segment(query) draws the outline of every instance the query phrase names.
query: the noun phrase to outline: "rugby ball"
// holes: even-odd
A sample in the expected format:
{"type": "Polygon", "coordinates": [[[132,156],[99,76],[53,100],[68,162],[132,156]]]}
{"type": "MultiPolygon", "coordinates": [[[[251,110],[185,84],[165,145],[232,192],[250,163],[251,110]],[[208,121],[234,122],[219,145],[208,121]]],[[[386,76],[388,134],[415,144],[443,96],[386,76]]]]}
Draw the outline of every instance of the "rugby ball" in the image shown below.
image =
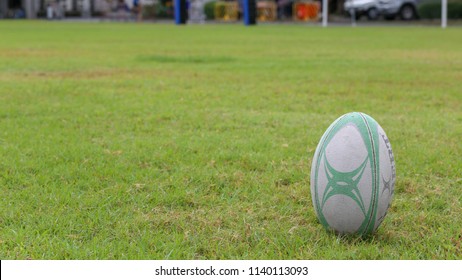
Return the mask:
{"type": "Polygon", "coordinates": [[[310,179],[312,200],[317,217],[323,226],[340,234],[353,234],[366,235],[375,231],[385,218],[393,196],[396,175],[394,158],[390,142],[381,126],[371,117],[363,113],[353,112],[344,115],[335,120],[324,133],[316,149],[312,162],[310,179]]]}

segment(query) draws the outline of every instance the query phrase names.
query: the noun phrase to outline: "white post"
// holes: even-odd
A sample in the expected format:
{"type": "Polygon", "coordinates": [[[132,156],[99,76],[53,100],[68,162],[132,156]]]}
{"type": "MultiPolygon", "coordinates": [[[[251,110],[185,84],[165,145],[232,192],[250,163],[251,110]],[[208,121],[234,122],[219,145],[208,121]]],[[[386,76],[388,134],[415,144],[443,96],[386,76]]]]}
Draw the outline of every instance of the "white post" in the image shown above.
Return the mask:
{"type": "Polygon", "coordinates": [[[91,16],[91,7],[90,0],[84,0],[82,4],[82,17],[85,18],[90,18],[91,16]]]}
{"type": "Polygon", "coordinates": [[[73,4],[72,0],[66,0],[65,3],[65,9],[63,10],[68,11],[74,10],[73,9],[73,4]]]}
{"type": "Polygon", "coordinates": [[[447,0],[442,0],[442,12],[441,16],[442,20],[441,24],[442,28],[446,28],[447,26],[447,0]]]}
{"type": "Polygon", "coordinates": [[[53,8],[51,4],[47,4],[46,13],[47,14],[47,18],[48,20],[52,20],[54,16],[53,14],[54,12],[53,13],[53,8]]]}
{"type": "Polygon", "coordinates": [[[322,25],[323,27],[327,27],[328,23],[328,0],[322,0],[322,25]]]}
{"type": "Polygon", "coordinates": [[[35,1],[29,0],[25,1],[23,2],[25,2],[24,5],[26,16],[26,18],[31,19],[37,18],[36,17],[36,11],[37,13],[35,6],[35,1]]]}

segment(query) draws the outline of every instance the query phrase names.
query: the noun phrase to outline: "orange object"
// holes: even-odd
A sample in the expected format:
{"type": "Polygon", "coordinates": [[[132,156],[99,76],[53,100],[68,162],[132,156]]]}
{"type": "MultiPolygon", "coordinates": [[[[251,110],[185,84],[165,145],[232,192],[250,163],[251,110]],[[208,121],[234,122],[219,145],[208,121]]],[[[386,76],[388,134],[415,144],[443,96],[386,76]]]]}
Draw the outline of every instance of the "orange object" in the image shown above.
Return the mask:
{"type": "Polygon", "coordinates": [[[319,18],[320,5],[319,2],[296,2],[293,7],[293,11],[294,19],[299,21],[303,21],[316,20],[319,18]]]}

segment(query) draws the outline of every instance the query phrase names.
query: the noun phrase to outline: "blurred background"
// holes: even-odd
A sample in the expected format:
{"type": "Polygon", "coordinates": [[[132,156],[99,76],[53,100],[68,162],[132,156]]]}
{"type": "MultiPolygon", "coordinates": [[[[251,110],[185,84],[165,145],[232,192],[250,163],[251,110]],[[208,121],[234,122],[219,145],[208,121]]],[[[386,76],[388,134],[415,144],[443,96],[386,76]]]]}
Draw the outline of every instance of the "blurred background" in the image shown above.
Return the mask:
{"type": "MultiPolygon", "coordinates": [[[[12,19],[93,20],[142,21],[154,21],[173,20],[175,0],[0,0],[0,19],[12,19]]],[[[348,24],[352,22],[390,24],[436,23],[441,17],[442,0],[328,0],[328,19],[330,23],[348,24]]],[[[256,0],[256,21],[261,22],[320,22],[322,17],[322,1],[304,0],[256,0]]],[[[242,18],[242,12],[243,0],[186,0],[189,22],[239,22],[242,18]]],[[[462,19],[462,0],[448,0],[448,19],[456,21],[462,19]]]]}

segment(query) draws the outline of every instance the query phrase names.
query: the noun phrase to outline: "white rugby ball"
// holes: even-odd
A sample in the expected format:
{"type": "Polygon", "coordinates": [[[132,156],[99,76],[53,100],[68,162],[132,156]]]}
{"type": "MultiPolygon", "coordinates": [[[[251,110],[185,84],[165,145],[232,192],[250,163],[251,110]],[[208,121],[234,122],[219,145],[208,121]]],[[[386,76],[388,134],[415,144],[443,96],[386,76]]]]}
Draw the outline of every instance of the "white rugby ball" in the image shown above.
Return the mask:
{"type": "Polygon", "coordinates": [[[374,232],[385,218],[393,196],[396,174],[394,157],[389,140],[380,125],[371,117],[363,113],[354,112],[343,115],[332,123],[322,137],[316,149],[311,168],[311,195],[316,214],[321,224],[328,229],[341,234],[353,234],[366,235],[374,232]]]}

